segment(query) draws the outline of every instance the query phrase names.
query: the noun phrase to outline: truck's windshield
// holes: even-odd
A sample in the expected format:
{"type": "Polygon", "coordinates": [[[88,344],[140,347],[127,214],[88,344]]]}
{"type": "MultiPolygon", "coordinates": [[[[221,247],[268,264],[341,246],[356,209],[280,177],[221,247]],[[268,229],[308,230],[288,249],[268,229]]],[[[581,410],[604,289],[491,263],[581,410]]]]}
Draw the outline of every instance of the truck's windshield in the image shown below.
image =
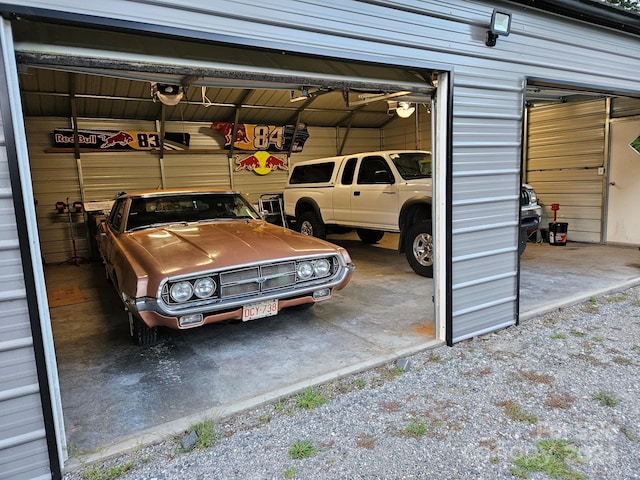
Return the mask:
{"type": "Polygon", "coordinates": [[[406,180],[422,178],[430,178],[432,175],[432,170],[431,155],[427,152],[405,152],[403,153],[394,153],[390,155],[390,157],[397,169],[400,175],[406,180]]]}

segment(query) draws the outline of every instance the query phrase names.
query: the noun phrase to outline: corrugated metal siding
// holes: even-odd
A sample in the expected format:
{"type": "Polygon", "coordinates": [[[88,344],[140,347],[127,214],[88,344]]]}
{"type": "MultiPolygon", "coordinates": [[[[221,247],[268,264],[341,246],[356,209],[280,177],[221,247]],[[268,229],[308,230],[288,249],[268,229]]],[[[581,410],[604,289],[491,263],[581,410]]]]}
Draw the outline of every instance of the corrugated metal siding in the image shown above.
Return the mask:
{"type": "Polygon", "coordinates": [[[39,383],[37,375],[26,294],[12,193],[8,167],[3,125],[0,117],[0,478],[21,479],[50,478],[49,458],[45,433],[39,383]]]}
{"type": "Polygon", "coordinates": [[[519,219],[519,166],[517,160],[520,156],[523,84],[517,80],[484,72],[458,71],[454,77],[452,142],[453,146],[453,160],[451,168],[453,178],[452,219],[452,284],[453,298],[451,338],[454,343],[479,334],[514,324],[517,318],[516,301],[518,294],[517,272],[518,264],[517,242],[519,219]]]}
{"type": "Polygon", "coordinates": [[[611,105],[610,118],[616,118],[640,115],[640,99],[636,98],[613,98],[611,101],[611,105]]]}
{"type": "Polygon", "coordinates": [[[418,105],[416,109],[416,113],[407,119],[396,118],[383,129],[383,144],[382,149],[412,149],[431,150],[431,114],[424,105],[418,105]],[[416,125],[416,119],[417,117],[418,125],[416,125]]]}
{"type": "Polygon", "coordinates": [[[573,103],[535,107],[529,110],[527,165],[527,179],[535,188],[544,212],[542,228],[546,228],[553,219],[552,204],[559,203],[559,208],[556,215],[557,222],[569,222],[567,240],[587,242],[600,242],[602,229],[602,213],[605,183],[605,177],[598,174],[598,169],[605,166],[606,100],[598,100],[589,102],[573,103]]]}
{"type": "MultiPolygon", "coordinates": [[[[87,224],[88,216],[76,213],[71,214],[72,228],[69,228],[69,214],[57,214],[54,207],[56,202],[99,201],[112,199],[118,192],[145,189],[207,187],[233,188],[246,194],[256,204],[261,194],[282,192],[288,175],[287,171],[275,170],[263,176],[247,170],[236,171],[233,158],[230,165],[227,154],[223,149],[222,138],[210,129],[210,122],[167,122],[165,131],[190,133],[190,152],[166,152],[162,160],[157,153],[142,151],[80,152],[80,158],[77,162],[73,153],[52,153],[52,133],[55,128],[68,128],[69,120],[61,118],[27,118],[26,125],[33,187],[35,196],[42,254],[46,263],[64,262],[73,256],[71,237],[72,229],[78,257],[90,258],[96,255],[92,248],[93,225],[87,224]]],[[[303,152],[292,154],[291,164],[302,160],[336,155],[339,147],[343,145],[346,128],[311,127],[303,152]]],[[[349,129],[343,152],[348,153],[381,149],[381,135],[379,129],[349,129]]],[[[114,130],[157,131],[155,123],[146,121],[95,119],[79,119],[77,128],[114,130]]],[[[234,154],[243,157],[243,151],[236,150],[234,154]]],[[[414,148],[403,145],[399,148],[414,148]]]]}

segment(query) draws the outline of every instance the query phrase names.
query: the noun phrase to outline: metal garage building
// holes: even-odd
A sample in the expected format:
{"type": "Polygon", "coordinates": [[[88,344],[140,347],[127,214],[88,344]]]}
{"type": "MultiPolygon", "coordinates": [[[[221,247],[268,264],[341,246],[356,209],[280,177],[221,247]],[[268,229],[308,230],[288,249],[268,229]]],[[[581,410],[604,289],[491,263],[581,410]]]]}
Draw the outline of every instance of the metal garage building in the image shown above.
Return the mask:
{"type": "MultiPolygon", "coordinates": [[[[0,333],[0,477],[5,478],[60,478],[66,453],[63,421],[43,271],[19,74],[28,65],[82,73],[129,74],[160,82],[190,75],[201,78],[232,78],[236,86],[247,80],[281,82],[286,89],[293,85],[336,85],[346,88],[408,89],[420,93],[434,92],[431,145],[435,161],[434,216],[437,253],[435,295],[437,336],[450,344],[511,325],[518,322],[519,282],[518,248],[519,198],[523,153],[528,151],[527,176],[543,183],[550,163],[544,148],[535,149],[533,115],[530,132],[523,134],[528,87],[569,87],[606,96],[640,97],[637,73],[640,69],[640,18],[587,2],[570,0],[503,2],[348,1],[260,2],[217,1],[214,5],[181,1],[142,1],[78,2],[61,0],[57,2],[2,1],[0,93],[0,162],[2,229],[0,241],[0,333]],[[512,14],[510,35],[499,35],[495,46],[487,46],[487,34],[494,7],[512,14]],[[393,70],[428,72],[423,83],[388,76],[385,72],[393,70]],[[264,64],[257,64],[256,50],[263,52],[264,64]],[[363,66],[352,73],[350,81],[348,66],[363,66]],[[307,59],[318,62],[306,69],[307,59]],[[201,49],[210,57],[199,56],[201,49]]],[[[602,230],[583,223],[584,239],[605,242],[602,230]]],[[[595,117],[611,111],[609,99],[593,109],[595,117]]],[[[537,115],[544,131],[544,111],[537,115]]],[[[554,184],[541,193],[553,195],[554,184]]],[[[346,141],[344,137],[334,141],[337,148],[346,141]]],[[[567,174],[564,181],[570,183],[577,179],[567,174]]]]}

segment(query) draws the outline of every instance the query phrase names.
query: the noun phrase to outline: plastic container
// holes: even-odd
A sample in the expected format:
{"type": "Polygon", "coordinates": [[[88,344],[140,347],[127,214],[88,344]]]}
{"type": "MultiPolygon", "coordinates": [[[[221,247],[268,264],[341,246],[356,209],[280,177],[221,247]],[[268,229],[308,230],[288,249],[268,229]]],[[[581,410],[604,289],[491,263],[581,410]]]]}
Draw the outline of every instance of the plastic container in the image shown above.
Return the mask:
{"type": "Polygon", "coordinates": [[[549,241],[550,245],[562,246],[566,245],[568,227],[568,223],[564,222],[553,222],[549,224],[549,241]]]}

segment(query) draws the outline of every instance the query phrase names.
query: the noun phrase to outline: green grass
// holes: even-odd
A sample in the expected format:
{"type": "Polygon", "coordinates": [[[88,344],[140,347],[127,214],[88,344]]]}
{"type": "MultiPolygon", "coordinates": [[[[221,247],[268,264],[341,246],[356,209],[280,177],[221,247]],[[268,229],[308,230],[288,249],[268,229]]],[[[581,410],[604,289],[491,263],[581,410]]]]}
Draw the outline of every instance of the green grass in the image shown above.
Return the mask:
{"type": "Polygon", "coordinates": [[[312,441],[307,440],[305,441],[296,441],[290,448],[288,453],[290,458],[295,459],[303,459],[311,457],[317,453],[318,449],[312,441]]]}
{"type": "Polygon", "coordinates": [[[321,393],[311,388],[307,388],[300,394],[296,398],[296,404],[299,408],[306,409],[312,409],[317,407],[327,402],[327,398],[321,393]]]}
{"type": "Polygon", "coordinates": [[[535,415],[527,413],[516,401],[508,400],[497,404],[503,408],[504,414],[510,419],[516,421],[527,422],[531,424],[534,424],[538,422],[538,417],[535,415]]]}
{"type": "Polygon", "coordinates": [[[296,475],[296,471],[294,467],[289,467],[283,471],[282,475],[284,479],[294,479],[296,475]]]}
{"type": "Polygon", "coordinates": [[[124,463],[124,464],[112,467],[92,467],[82,472],[80,476],[84,480],[110,480],[115,479],[129,471],[134,466],[134,460],[131,459],[124,463]]]}
{"type": "Polygon", "coordinates": [[[538,442],[535,453],[528,455],[522,455],[515,458],[511,462],[515,465],[511,469],[511,474],[519,478],[529,478],[529,474],[535,472],[541,472],[554,479],[573,480],[577,480],[585,478],[585,476],[571,469],[567,462],[580,463],[576,448],[570,443],[566,441],[557,439],[549,439],[538,442]]]}
{"type": "Polygon", "coordinates": [[[566,334],[562,333],[555,333],[550,336],[551,339],[565,339],[567,338],[566,334]]]}
{"type": "Polygon", "coordinates": [[[593,395],[593,399],[599,402],[603,406],[609,407],[613,407],[618,404],[618,400],[613,393],[607,392],[601,390],[597,392],[593,395]]]}
{"type": "Polygon", "coordinates": [[[408,435],[415,438],[420,438],[425,435],[427,431],[427,427],[425,422],[417,419],[412,419],[410,423],[406,426],[404,432],[408,435]]]}

